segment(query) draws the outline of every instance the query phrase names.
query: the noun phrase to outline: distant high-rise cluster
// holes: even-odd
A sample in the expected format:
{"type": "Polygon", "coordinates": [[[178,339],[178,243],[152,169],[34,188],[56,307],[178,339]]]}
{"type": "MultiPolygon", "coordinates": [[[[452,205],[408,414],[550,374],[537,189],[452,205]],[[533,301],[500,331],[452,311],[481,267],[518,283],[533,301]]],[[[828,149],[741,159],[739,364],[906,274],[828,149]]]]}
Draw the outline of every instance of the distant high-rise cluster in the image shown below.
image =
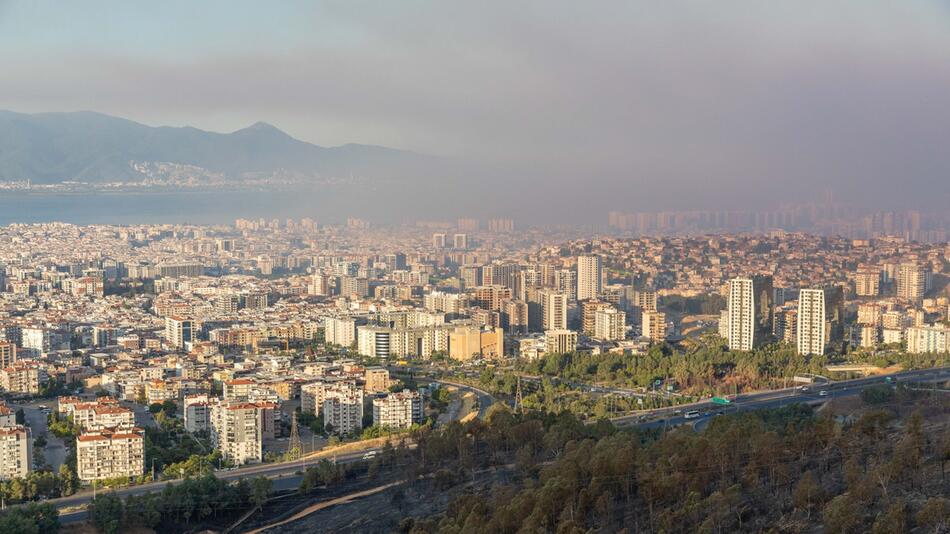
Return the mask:
{"type": "Polygon", "coordinates": [[[769,211],[692,211],[638,212],[630,213],[613,211],[609,213],[608,221],[609,227],[617,231],[636,235],[665,235],[696,234],[722,232],[763,232],[775,230],[812,232],[817,234],[862,239],[890,236],[931,243],[946,242],[950,233],[950,220],[942,213],[924,215],[917,211],[887,211],[861,215],[852,207],[827,202],[822,204],[812,204],[788,207],[769,211]]]}
{"type": "Polygon", "coordinates": [[[514,221],[511,219],[490,219],[488,222],[488,228],[490,232],[498,233],[503,232],[513,232],[515,227],[514,226],[514,221]]]}

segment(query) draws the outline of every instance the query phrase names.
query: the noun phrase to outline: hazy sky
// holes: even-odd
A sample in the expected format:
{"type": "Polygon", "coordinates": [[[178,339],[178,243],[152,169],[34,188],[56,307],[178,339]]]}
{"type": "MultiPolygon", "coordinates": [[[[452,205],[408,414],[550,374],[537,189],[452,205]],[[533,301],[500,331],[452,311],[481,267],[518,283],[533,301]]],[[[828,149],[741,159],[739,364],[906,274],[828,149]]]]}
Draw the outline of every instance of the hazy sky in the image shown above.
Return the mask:
{"type": "Polygon", "coordinates": [[[943,0],[747,0],[583,2],[538,1],[534,2],[392,2],[92,1],[0,1],[0,108],[27,112],[90,109],[153,124],[187,125],[227,132],[263,119],[299,138],[324,145],[360,142],[503,163],[566,188],[576,180],[605,192],[611,209],[624,208],[611,191],[660,206],[702,206],[744,191],[743,199],[778,201],[831,185],[840,197],[926,207],[950,201],[950,2],[943,0]]]}

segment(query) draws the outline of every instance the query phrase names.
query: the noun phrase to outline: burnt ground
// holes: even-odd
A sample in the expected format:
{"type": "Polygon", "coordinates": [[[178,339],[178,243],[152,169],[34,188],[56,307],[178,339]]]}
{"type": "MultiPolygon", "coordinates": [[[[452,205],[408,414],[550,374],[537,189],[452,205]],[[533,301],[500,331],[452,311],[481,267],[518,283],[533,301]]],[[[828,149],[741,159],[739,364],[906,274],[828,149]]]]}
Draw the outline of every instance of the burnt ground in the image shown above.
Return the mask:
{"type": "MultiPolygon", "coordinates": [[[[267,534],[330,532],[388,533],[400,531],[400,524],[405,516],[432,517],[443,513],[454,498],[466,492],[489,492],[495,484],[509,482],[515,473],[507,469],[493,470],[478,473],[474,485],[467,471],[464,477],[457,473],[440,472],[439,476],[417,480],[411,484],[403,484],[376,494],[320,510],[296,521],[266,530],[267,534]]],[[[246,531],[276,522],[291,515],[306,506],[298,506],[293,511],[280,514],[281,518],[267,513],[264,520],[253,526],[249,523],[242,526],[241,531],[246,531]]],[[[378,486],[382,483],[377,477],[372,484],[365,484],[361,487],[350,485],[351,492],[378,486]]],[[[316,499],[312,498],[305,504],[309,505],[332,498],[328,495],[322,495],[316,499]]],[[[333,491],[334,498],[343,495],[348,492],[333,491]]]]}

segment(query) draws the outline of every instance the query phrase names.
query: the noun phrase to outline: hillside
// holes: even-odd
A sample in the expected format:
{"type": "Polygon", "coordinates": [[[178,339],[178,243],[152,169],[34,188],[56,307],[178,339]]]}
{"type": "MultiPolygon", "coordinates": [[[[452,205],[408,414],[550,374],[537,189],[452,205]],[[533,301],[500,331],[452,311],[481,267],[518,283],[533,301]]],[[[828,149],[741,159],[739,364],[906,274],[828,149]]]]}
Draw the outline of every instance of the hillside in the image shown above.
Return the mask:
{"type": "Polygon", "coordinates": [[[152,127],[124,119],[93,112],[23,114],[9,111],[0,111],[0,181],[30,181],[40,184],[79,181],[92,183],[141,180],[142,176],[131,167],[130,162],[163,162],[197,166],[216,173],[223,173],[230,181],[252,176],[265,176],[278,172],[304,176],[325,177],[357,175],[370,180],[392,180],[426,174],[436,159],[414,153],[375,146],[352,144],[335,147],[323,147],[297,140],[271,125],[261,122],[231,133],[215,133],[188,127],[152,127]]]}

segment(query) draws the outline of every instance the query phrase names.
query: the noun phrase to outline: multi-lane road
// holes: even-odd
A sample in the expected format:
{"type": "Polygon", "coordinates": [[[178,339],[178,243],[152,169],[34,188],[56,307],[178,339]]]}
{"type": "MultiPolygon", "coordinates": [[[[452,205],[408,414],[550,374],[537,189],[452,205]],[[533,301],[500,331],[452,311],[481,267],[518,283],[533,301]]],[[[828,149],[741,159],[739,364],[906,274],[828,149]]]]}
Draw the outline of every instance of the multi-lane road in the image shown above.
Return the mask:
{"type": "MultiPolygon", "coordinates": [[[[885,377],[876,376],[851,380],[811,384],[804,390],[800,387],[780,389],[739,395],[728,405],[715,404],[711,400],[648,411],[612,419],[615,425],[623,427],[636,426],[645,429],[676,426],[687,424],[696,424],[701,427],[709,417],[719,413],[734,413],[744,411],[777,408],[797,403],[820,404],[835,398],[857,395],[865,388],[886,383],[885,377]],[[699,412],[699,417],[686,418],[686,414],[691,411],[699,412]]],[[[925,370],[907,371],[888,375],[894,383],[912,383],[917,384],[950,381],[950,368],[935,368],[925,370]]]]}

